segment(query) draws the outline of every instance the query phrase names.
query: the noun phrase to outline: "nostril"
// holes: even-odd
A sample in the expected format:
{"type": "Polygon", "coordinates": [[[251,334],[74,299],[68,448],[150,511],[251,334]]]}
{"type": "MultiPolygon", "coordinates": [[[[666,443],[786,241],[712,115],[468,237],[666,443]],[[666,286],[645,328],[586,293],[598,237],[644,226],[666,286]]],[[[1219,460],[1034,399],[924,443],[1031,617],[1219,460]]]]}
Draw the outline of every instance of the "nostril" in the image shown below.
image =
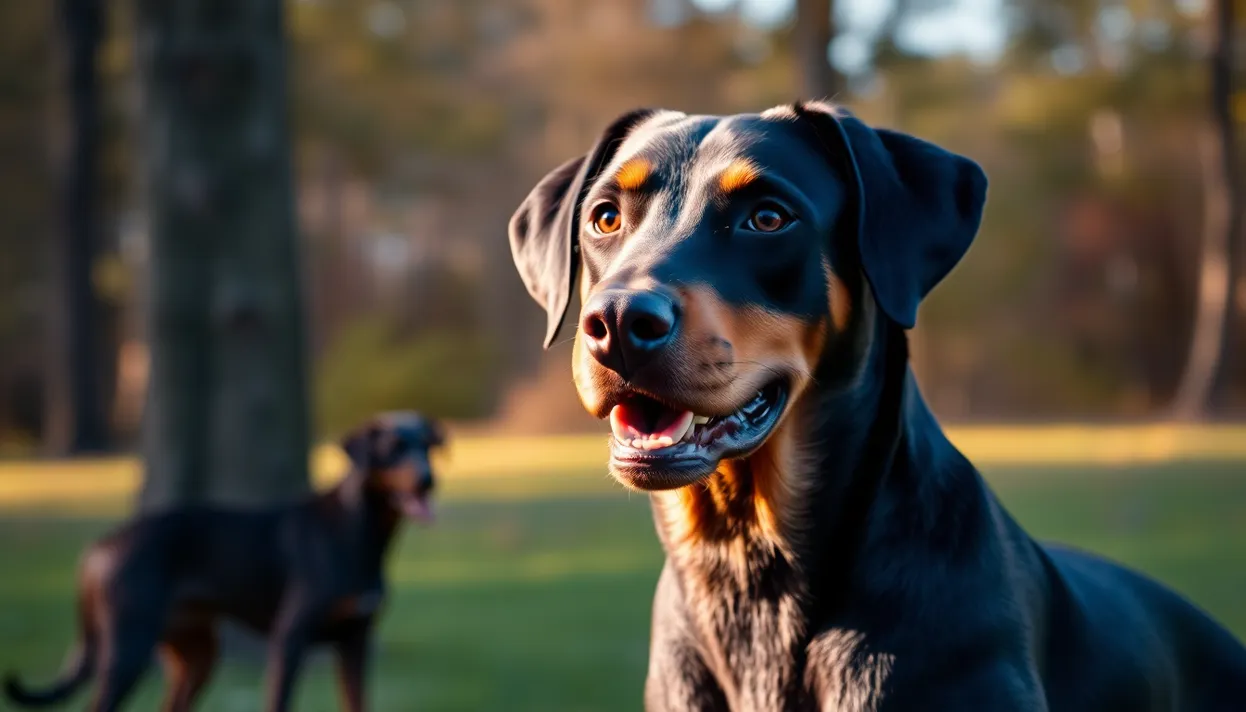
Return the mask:
{"type": "Polygon", "coordinates": [[[584,332],[591,338],[595,340],[602,340],[608,337],[608,328],[605,322],[600,316],[594,315],[590,315],[585,319],[583,327],[584,332]]]}
{"type": "Polygon", "coordinates": [[[642,315],[632,321],[629,331],[631,336],[635,339],[642,342],[650,342],[659,340],[666,336],[670,333],[670,324],[665,320],[653,315],[642,315]]]}

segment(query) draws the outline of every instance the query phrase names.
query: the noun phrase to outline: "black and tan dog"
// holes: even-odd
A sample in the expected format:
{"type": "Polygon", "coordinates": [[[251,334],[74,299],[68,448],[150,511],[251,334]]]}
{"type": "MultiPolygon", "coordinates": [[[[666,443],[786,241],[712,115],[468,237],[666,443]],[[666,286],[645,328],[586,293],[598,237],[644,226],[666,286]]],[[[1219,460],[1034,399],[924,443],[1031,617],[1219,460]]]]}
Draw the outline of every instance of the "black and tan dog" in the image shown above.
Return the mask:
{"type": "Polygon", "coordinates": [[[510,238],[517,266],[531,294],[548,312],[547,346],[553,341],[579,276],[583,306],[573,347],[575,383],[586,409],[612,425],[611,472],[626,485],[652,493],[657,529],[668,556],[654,600],[646,706],[649,710],[1036,711],[1246,710],[1246,649],[1186,600],[1138,574],[1084,553],[1038,545],[1010,518],[970,463],[951,445],[924,404],[909,370],[905,330],[913,326],[920,300],[961,260],[979,226],[987,182],[977,164],[912,137],[869,127],[847,113],[822,104],[802,104],[751,115],[715,117],[642,110],[617,119],[588,153],[557,168],[538,185],[512,219],[510,238]]]}
{"type": "Polygon", "coordinates": [[[229,618],[269,637],[267,710],[288,710],[292,687],[307,647],[327,643],[335,648],[344,705],[353,712],[364,709],[364,679],[369,636],[384,595],[383,559],[403,516],[425,521],[431,517],[430,498],[434,482],[428,453],[444,441],[436,422],[413,413],[384,414],[347,437],[343,443],[353,469],[335,488],[303,502],[273,510],[245,512],[200,505],[140,518],[93,545],[82,558],[78,610],[81,636],[62,678],[45,690],[31,691],[11,676],[5,681],[8,698],[25,707],[41,707],[64,700],[93,677],[97,682],[92,711],[117,711],[148,666],[154,650],[160,653],[167,680],[165,711],[189,710],[212,672],[217,656],[216,619],[229,618]]]}

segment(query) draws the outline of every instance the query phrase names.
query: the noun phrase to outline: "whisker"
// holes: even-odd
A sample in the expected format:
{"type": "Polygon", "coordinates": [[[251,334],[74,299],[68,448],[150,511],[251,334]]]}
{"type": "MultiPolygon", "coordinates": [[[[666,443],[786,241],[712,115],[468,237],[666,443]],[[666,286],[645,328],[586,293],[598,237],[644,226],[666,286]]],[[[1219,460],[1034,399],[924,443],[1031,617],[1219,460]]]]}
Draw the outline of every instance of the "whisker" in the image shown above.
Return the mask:
{"type": "Polygon", "coordinates": [[[567,338],[557,341],[550,345],[550,349],[556,348],[566,344],[571,343],[578,337],[578,333],[567,338]]]}
{"type": "MultiPolygon", "coordinates": [[[[755,366],[780,377],[787,375],[784,371],[777,367],[756,361],[746,360],[736,360],[734,361],[717,362],[716,365],[723,366],[748,365],[755,366]]],[[[801,369],[797,371],[798,375],[808,380],[812,383],[817,384],[818,382],[814,375],[809,371],[801,369]]],[[[745,374],[739,374],[732,382],[734,382],[745,374]]]]}

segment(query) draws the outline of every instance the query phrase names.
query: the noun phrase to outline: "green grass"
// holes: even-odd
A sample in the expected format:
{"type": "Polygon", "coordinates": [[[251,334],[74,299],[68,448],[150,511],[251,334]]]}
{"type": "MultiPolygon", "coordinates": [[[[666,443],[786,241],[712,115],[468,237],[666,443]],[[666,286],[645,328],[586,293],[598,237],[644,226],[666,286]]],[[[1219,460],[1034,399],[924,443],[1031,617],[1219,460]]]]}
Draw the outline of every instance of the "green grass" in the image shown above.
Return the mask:
{"type": "MultiPolygon", "coordinates": [[[[447,482],[440,521],[434,528],[406,530],[390,566],[393,593],[382,623],[370,691],[376,710],[510,710],[573,711],[638,709],[646,664],[650,597],[662,561],[645,498],[624,493],[596,470],[547,476],[471,477],[447,482]]],[[[986,473],[1008,507],[1035,536],[1072,542],[1130,563],[1181,590],[1241,635],[1246,634],[1246,609],[1240,604],[1246,587],[1246,479],[1241,462],[1180,464],[993,466],[986,473]]],[[[0,670],[18,668],[32,683],[46,680],[58,667],[72,634],[72,573],[80,547],[115,523],[119,502],[102,501],[95,512],[49,504],[4,511],[0,528],[0,670]]],[[[200,708],[209,711],[258,709],[261,671],[255,661],[243,658],[221,667],[200,708]]],[[[331,664],[322,655],[311,662],[300,682],[298,710],[338,710],[331,664]]],[[[160,693],[158,675],[151,674],[131,709],[154,709],[160,693]]]]}

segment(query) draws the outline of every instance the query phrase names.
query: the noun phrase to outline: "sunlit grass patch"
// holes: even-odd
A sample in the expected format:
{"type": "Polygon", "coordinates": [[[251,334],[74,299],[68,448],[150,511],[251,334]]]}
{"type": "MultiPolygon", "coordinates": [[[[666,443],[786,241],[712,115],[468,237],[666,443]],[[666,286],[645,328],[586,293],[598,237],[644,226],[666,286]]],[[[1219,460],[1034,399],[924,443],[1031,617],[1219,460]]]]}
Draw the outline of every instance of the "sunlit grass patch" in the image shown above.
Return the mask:
{"type": "MultiPolygon", "coordinates": [[[[948,428],[950,438],[979,466],[1014,465],[1066,466],[1084,463],[1119,467],[1177,461],[1246,461],[1246,425],[1118,425],[1055,424],[1034,426],[964,426],[948,428]]],[[[589,494],[617,489],[606,476],[607,438],[605,434],[531,437],[476,436],[453,438],[449,447],[435,458],[444,495],[450,499],[482,497],[517,499],[555,494],[589,494]]],[[[127,508],[140,483],[141,467],[133,457],[60,461],[0,461],[0,509],[51,508],[77,512],[127,508]]],[[[335,446],[325,445],[314,450],[310,460],[314,481],[322,487],[336,480],[346,468],[345,456],[335,446]]]]}

